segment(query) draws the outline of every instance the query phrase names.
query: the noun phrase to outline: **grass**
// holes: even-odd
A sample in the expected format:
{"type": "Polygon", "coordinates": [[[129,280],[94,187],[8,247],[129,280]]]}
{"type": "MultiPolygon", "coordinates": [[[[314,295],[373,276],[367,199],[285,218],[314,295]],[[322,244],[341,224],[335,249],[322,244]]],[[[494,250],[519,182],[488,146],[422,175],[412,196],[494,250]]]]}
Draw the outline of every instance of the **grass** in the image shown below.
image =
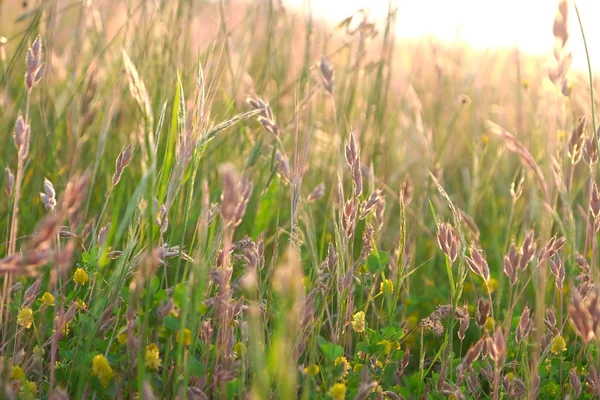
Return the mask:
{"type": "Polygon", "coordinates": [[[115,1],[65,4],[52,0],[21,7],[1,1],[0,88],[2,199],[0,209],[0,397],[53,399],[358,398],[594,398],[600,396],[597,279],[600,196],[596,182],[598,151],[594,112],[597,84],[591,73],[570,70],[569,41],[578,40],[563,21],[576,7],[560,1],[554,25],[554,58],[540,60],[512,50],[477,52],[463,46],[433,41],[398,42],[394,36],[396,8],[381,22],[360,11],[334,27],[283,8],[273,2],[234,3],[115,1]]]}

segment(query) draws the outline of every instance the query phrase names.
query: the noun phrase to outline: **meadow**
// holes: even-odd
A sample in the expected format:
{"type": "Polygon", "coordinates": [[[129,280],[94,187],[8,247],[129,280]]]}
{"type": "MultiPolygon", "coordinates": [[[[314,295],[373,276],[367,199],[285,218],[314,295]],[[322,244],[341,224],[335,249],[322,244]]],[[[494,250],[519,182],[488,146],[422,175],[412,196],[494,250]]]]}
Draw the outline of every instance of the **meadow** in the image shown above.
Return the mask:
{"type": "Polygon", "coordinates": [[[266,0],[251,3],[129,0],[0,2],[0,189],[0,399],[473,399],[598,398],[600,389],[598,255],[600,192],[598,188],[598,83],[591,71],[572,70],[569,42],[585,40],[585,27],[566,24],[568,13],[578,13],[575,4],[560,0],[550,37],[556,39],[546,58],[530,56],[512,48],[476,51],[463,44],[432,40],[398,41],[394,36],[396,17],[403,9],[390,6],[387,18],[377,21],[361,10],[334,26],[266,0]]]}

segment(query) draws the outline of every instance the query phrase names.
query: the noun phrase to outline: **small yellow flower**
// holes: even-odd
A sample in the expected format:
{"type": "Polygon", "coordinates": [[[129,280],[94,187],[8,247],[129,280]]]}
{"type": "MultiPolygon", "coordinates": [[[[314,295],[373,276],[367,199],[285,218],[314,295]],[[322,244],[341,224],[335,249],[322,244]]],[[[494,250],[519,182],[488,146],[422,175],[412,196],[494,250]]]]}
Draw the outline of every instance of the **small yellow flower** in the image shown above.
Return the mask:
{"type": "Polygon", "coordinates": [[[383,368],[383,365],[381,361],[380,360],[376,360],[376,366],[380,368],[383,368]]]}
{"type": "Polygon", "coordinates": [[[353,371],[356,373],[360,373],[362,371],[363,365],[364,364],[358,363],[353,367],[353,371]]]}
{"type": "Polygon", "coordinates": [[[560,335],[554,339],[554,340],[551,347],[551,352],[557,355],[567,350],[566,346],[566,342],[564,338],[560,335]]]}
{"type": "Polygon", "coordinates": [[[191,343],[191,331],[189,328],[185,328],[184,330],[179,332],[177,336],[177,343],[181,343],[186,346],[190,345],[191,343]]]}
{"type": "Polygon", "coordinates": [[[418,315],[417,313],[410,315],[407,319],[406,328],[409,330],[413,329],[417,324],[419,320],[418,315]]]}
{"type": "Polygon", "coordinates": [[[159,328],[158,335],[161,339],[166,339],[169,335],[169,331],[167,327],[163,325],[159,328]]]}
{"type": "Polygon", "coordinates": [[[21,397],[18,398],[29,399],[33,399],[38,392],[37,383],[33,382],[27,380],[23,382],[20,391],[21,397]]]}
{"type": "Polygon", "coordinates": [[[53,295],[49,292],[45,292],[40,299],[41,302],[44,306],[49,307],[54,306],[55,302],[55,299],[53,295]]]}
{"type": "Polygon", "coordinates": [[[246,352],[246,345],[242,342],[238,342],[234,347],[234,349],[233,349],[236,354],[236,358],[243,357],[245,356],[246,352]]]}
{"type": "Polygon", "coordinates": [[[330,388],[328,393],[331,397],[334,400],[344,400],[346,397],[346,385],[343,383],[336,383],[330,388]]]}
{"type": "Polygon", "coordinates": [[[73,279],[75,283],[82,285],[86,284],[89,280],[89,277],[87,273],[81,268],[77,268],[74,274],[73,279]]]}
{"type": "Polygon", "coordinates": [[[124,344],[127,343],[128,337],[127,328],[126,326],[122,326],[119,330],[120,333],[117,334],[117,340],[120,344],[124,344]]]}
{"type": "Polygon", "coordinates": [[[529,89],[530,85],[530,84],[529,80],[525,79],[523,81],[522,79],[521,85],[522,83],[522,88],[525,90],[529,89]]]}
{"type": "Polygon", "coordinates": [[[494,292],[498,285],[498,281],[494,278],[490,278],[487,283],[487,285],[486,290],[488,294],[490,294],[494,292]]]}
{"type": "Polygon", "coordinates": [[[17,319],[18,324],[26,329],[27,329],[31,328],[33,321],[33,312],[31,308],[27,307],[20,309],[17,319]]]}
{"type": "Polygon", "coordinates": [[[304,373],[309,376],[315,376],[319,374],[320,370],[319,366],[315,364],[312,364],[304,368],[304,373]]]}
{"type": "Polygon", "coordinates": [[[335,367],[341,366],[341,379],[345,378],[348,374],[351,367],[350,364],[344,356],[340,356],[335,359],[334,364],[335,367]]]}
{"type": "Polygon", "coordinates": [[[492,332],[495,326],[495,322],[494,319],[490,316],[487,317],[486,322],[484,325],[484,330],[492,332]]]}
{"type": "Polygon", "coordinates": [[[19,381],[23,381],[25,378],[25,374],[23,370],[20,366],[13,366],[11,370],[11,379],[19,381]]]}
{"type": "Polygon", "coordinates": [[[384,345],[383,355],[388,355],[390,352],[392,348],[392,347],[391,343],[387,340],[383,340],[378,343],[380,345],[384,345]]]}
{"type": "Polygon", "coordinates": [[[353,328],[355,332],[364,332],[366,326],[365,319],[365,314],[363,311],[359,311],[353,315],[351,323],[352,327],[353,328]]]}
{"type": "MultiPolygon", "coordinates": [[[[65,337],[66,336],[70,333],[70,328],[69,323],[64,323],[62,327],[62,333],[65,337]]],[[[55,317],[55,320],[59,320],[59,316],[55,317]]]]}
{"type": "Polygon", "coordinates": [[[393,293],[394,286],[393,282],[389,279],[384,279],[380,284],[380,293],[386,293],[390,294],[393,293]]]}
{"type": "Polygon", "coordinates": [[[103,355],[99,354],[93,358],[92,376],[97,376],[102,385],[106,388],[111,379],[114,377],[114,373],[107,359],[103,355]]]}
{"type": "Polygon", "coordinates": [[[87,307],[86,303],[83,301],[79,299],[77,299],[76,302],[77,307],[79,307],[81,309],[86,309],[87,307]]]}
{"type": "Polygon", "coordinates": [[[157,370],[161,365],[160,353],[157,345],[152,343],[146,347],[145,359],[145,363],[147,368],[157,370]]]}

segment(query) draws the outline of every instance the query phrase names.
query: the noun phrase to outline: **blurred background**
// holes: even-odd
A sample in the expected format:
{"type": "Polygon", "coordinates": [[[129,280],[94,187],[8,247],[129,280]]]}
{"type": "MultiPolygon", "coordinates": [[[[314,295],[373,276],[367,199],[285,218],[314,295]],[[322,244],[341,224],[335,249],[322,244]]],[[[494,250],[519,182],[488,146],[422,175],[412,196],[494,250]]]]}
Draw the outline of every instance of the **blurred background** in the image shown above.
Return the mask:
{"type": "MultiPolygon", "coordinates": [[[[412,39],[433,37],[446,42],[460,42],[479,50],[517,47],[530,54],[550,56],[554,38],[547,34],[552,28],[557,2],[545,0],[507,0],[503,1],[489,0],[458,0],[454,1],[434,0],[394,0],[390,2],[383,0],[370,1],[360,0],[344,0],[324,1],[286,0],[290,7],[308,12],[334,23],[338,22],[359,9],[369,10],[372,17],[376,19],[384,19],[390,6],[398,9],[396,31],[397,37],[401,39],[412,39]]],[[[576,2],[586,33],[589,49],[600,49],[600,24],[595,23],[595,17],[600,15],[600,2],[593,0],[581,0],[576,2]]],[[[571,44],[573,51],[573,67],[577,69],[587,69],[587,64],[576,15],[571,11],[568,22],[571,27],[571,44]]],[[[591,50],[592,69],[596,70],[599,65],[591,50]]]]}

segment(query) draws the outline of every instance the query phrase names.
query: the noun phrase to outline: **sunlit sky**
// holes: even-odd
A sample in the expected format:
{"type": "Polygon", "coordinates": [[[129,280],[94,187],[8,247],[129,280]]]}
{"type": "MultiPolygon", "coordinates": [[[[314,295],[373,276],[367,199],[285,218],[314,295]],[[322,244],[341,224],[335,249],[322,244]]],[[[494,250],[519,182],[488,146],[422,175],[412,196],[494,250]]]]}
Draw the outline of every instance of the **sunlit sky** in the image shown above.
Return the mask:
{"type": "MultiPolygon", "coordinates": [[[[553,41],[552,27],[559,0],[393,0],[398,9],[397,20],[397,36],[403,38],[416,38],[426,35],[433,35],[445,41],[459,40],[478,49],[485,49],[489,47],[520,47],[523,51],[534,54],[551,54],[553,41]]],[[[314,15],[326,18],[332,22],[339,22],[360,8],[370,9],[373,18],[382,18],[387,14],[388,0],[286,0],[283,2],[295,7],[310,7],[314,15]]],[[[600,0],[578,0],[577,4],[585,31],[593,70],[600,68],[600,25],[597,21],[600,16],[600,0]]],[[[574,68],[587,69],[584,47],[575,11],[571,1],[569,9],[570,43],[574,58],[574,68]]]]}

